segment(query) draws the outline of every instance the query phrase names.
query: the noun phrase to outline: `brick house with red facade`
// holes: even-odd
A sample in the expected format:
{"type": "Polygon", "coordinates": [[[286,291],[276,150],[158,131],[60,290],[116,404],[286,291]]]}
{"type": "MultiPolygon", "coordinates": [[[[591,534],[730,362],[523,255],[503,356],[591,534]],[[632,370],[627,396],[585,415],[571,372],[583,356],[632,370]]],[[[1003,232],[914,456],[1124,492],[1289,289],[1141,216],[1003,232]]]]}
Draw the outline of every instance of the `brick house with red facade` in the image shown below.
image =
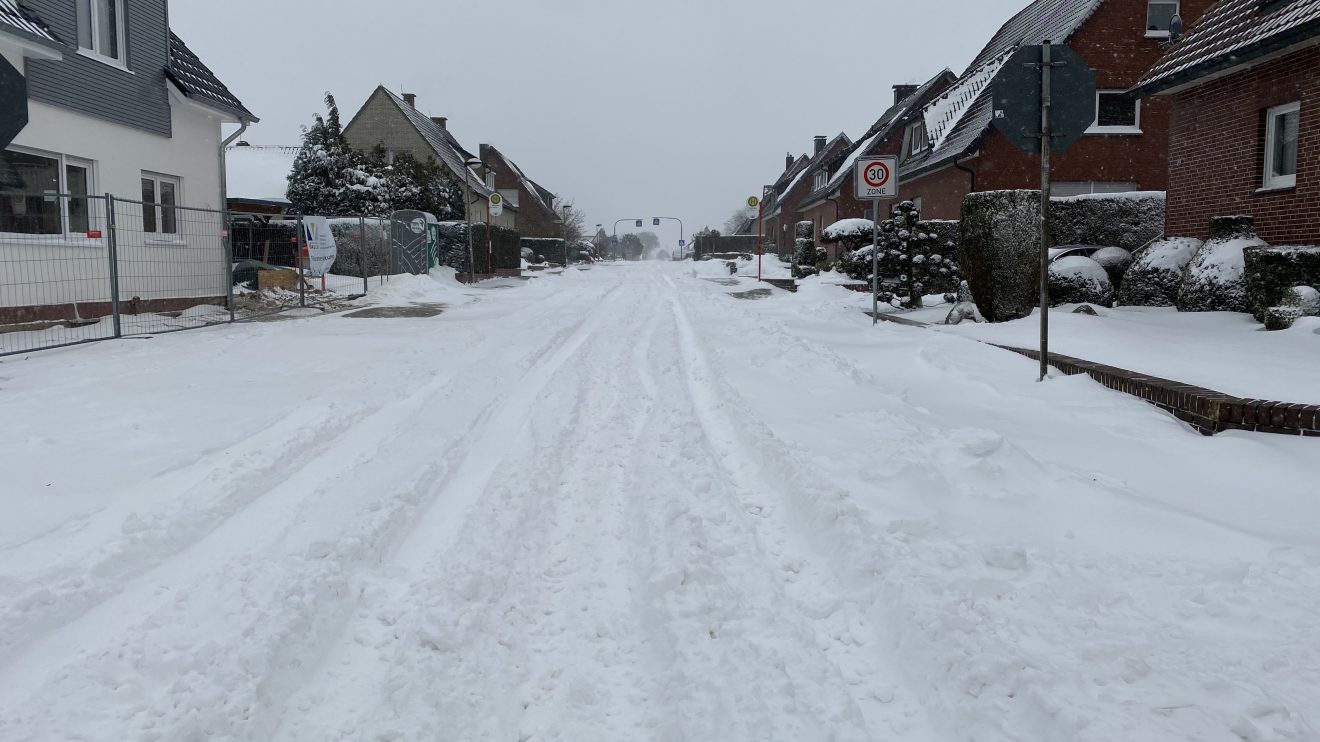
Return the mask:
{"type": "MultiPolygon", "coordinates": [[[[822,230],[839,220],[853,218],[870,218],[871,202],[858,200],[855,193],[854,167],[859,157],[897,155],[902,145],[905,128],[914,118],[920,116],[923,106],[955,82],[958,76],[946,69],[922,85],[894,85],[894,102],[858,141],[833,157],[823,168],[829,175],[828,179],[805,198],[799,207],[804,220],[813,222],[816,242],[820,245],[822,230]]],[[[837,259],[837,245],[831,252],[831,259],[837,259]]],[[[813,184],[820,182],[813,178],[813,184]]]]}
{"type": "Polygon", "coordinates": [[[971,191],[1040,188],[1039,155],[1021,152],[991,125],[993,116],[990,83],[1009,56],[1019,47],[1049,41],[1070,47],[1095,70],[1098,91],[1098,123],[1070,149],[1052,160],[1055,194],[1061,195],[1167,189],[1169,102],[1163,97],[1138,101],[1127,93],[1162,56],[1172,17],[1179,12],[1186,26],[1201,16],[1214,0],[1037,0],[1003,25],[956,83],[926,107],[920,120],[914,121],[904,133],[899,172],[900,197],[918,202],[926,219],[959,219],[963,198],[971,191]]]}
{"type": "Polygon", "coordinates": [[[803,220],[801,204],[814,190],[825,185],[819,179],[824,175],[828,180],[828,171],[823,170],[826,164],[854,143],[846,134],[840,133],[830,140],[823,136],[814,137],[813,153],[801,167],[796,159],[775,184],[767,189],[767,197],[761,211],[763,238],[768,250],[772,250],[785,257],[791,255],[794,243],[796,223],[803,220]]]}
{"type": "Polygon", "coordinates": [[[562,231],[555,208],[556,195],[527,177],[522,169],[493,145],[482,143],[479,147],[479,158],[481,162],[481,172],[488,186],[502,195],[506,203],[517,210],[516,228],[522,237],[561,237],[562,231]]]}
{"type": "Polygon", "coordinates": [[[1320,245],[1320,87],[1320,3],[1315,0],[1223,0],[1208,12],[1198,26],[1160,60],[1132,92],[1171,104],[1168,200],[1166,210],[1166,234],[1206,238],[1211,217],[1244,214],[1254,215],[1257,233],[1269,243],[1284,245],[1320,245]]]}

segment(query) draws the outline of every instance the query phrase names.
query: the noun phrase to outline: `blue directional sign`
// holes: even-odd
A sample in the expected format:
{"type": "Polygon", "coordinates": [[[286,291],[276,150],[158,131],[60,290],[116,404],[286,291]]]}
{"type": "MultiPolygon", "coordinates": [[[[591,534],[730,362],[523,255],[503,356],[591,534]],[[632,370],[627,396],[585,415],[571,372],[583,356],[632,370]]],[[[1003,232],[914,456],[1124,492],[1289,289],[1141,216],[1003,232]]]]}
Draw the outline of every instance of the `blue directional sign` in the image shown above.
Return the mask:
{"type": "Polygon", "coordinates": [[[619,239],[617,236],[613,236],[612,238],[611,236],[611,242],[612,246],[617,247],[619,244],[619,239]]]}

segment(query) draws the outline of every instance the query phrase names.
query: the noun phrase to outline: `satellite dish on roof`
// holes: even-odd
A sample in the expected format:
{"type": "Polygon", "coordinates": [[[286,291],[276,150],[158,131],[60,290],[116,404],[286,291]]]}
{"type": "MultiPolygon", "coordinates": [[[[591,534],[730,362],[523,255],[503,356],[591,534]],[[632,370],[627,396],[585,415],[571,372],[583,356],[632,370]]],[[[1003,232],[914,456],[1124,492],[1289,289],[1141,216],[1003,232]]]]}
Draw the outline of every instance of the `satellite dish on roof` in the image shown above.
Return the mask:
{"type": "Polygon", "coordinates": [[[1175,13],[1170,22],[1170,41],[1176,43],[1182,36],[1184,28],[1182,19],[1180,13],[1175,13]]]}

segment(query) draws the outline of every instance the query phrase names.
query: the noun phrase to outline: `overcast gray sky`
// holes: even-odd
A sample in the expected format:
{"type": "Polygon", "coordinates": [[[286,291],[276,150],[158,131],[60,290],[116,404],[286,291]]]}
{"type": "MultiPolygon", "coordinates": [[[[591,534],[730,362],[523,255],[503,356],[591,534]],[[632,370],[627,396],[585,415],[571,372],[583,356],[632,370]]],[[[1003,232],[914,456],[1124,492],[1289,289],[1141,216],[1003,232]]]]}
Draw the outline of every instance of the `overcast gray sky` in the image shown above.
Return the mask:
{"type": "MultiPolygon", "coordinates": [[[[449,117],[451,131],[473,152],[482,141],[495,144],[537,181],[585,209],[589,226],[631,217],[678,216],[691,232],[705,224],[718,228],[736,207],[781,173],[786,151],[806,152],[814,134],[859,136],[892,101],[891,85],[924,81],[946,66],[959,74],[998,26],[1028,0],[502,0],[495,2],[433,2],[416,0],[232,0],[172,0],[170,25],[262,120],[244,138],[255,144],[294,144],[328,90],[337,97],[346,122],[378,84],[419,95],[418,106],[430,115],[449,117]]],[[[677,228],[661,230],[667,245],[677,238],[677,228]]]]}

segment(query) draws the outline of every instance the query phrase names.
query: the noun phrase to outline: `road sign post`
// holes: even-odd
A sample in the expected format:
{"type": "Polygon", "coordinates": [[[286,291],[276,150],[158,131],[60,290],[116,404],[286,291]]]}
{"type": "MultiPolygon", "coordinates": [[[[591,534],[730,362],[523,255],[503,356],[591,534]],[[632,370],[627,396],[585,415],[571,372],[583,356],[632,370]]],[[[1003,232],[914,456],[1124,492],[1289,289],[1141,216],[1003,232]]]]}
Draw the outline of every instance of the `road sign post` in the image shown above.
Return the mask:
{"type": "Polygon", "coordinates": [[[882,200],[898,198],[897,179],[897,158],[893,156],[859,158],[856,167],[855,192],[859,198],[871,198],[873,207],[872,211],[873,231],[871,284],[873,304],[873,325],[878,324],[878,248],[880,225],[880,211],[882,200]]]}
{"type": "Polygon", "coordinates": [[[762,280],[763,226],[762,218],[763,214],[763,200],[753,196],[748,199],[747,203],[749,207],[757,208],[758,236],[757,254],[758,258],[758,267],[757,278],[758,282],[762,280]]]}
{"type": "Polygon", "coordinates": [[[1051,207],[1051,154],[1065,152],[1096,121],[1096,87],[1094,73],[1082,58],[1066,46],[1055,46],[1047,39],[1039,46],[1025,46],[1011,56],[993,82],[994,125],[1010,141],[1025,152],[1039,152],[1041,160],[1040,257],[1040,355],[1039,380],[1044,380],[1048,371],[1049,260],[1051,207]]]}

